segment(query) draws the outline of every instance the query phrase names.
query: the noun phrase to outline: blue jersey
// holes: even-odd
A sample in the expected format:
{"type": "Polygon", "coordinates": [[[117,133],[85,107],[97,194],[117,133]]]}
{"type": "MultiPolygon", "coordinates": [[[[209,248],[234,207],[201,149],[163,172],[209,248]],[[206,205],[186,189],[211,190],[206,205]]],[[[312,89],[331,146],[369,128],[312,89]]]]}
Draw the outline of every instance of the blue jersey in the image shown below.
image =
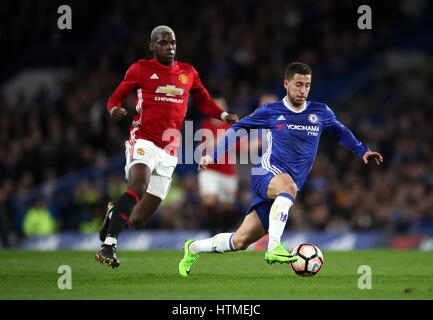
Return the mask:
{"type": "Polygon", "coordinates": [[[332,136],[343,146],[361,157],[370,149],[355,138],[351,131],[337,120],[332,110],[325,104],[312,101],[306,101],[305,108],[301,110],[297,110],[291,107],[285,99],[274,103],[266,104],[258,108],[255,112],[232,125],[210,156],[214,159],[214,162],[232,148],[240,137],[235,133],[241,129],[267,129],[267,135],[268,147],[259,164],[266,172],[270,172],[274,175],[281,173],[289,173],[296,184],[299,191],[302,187],[312,166],[318,147],[320,135],[324,131],[332,136]]]}

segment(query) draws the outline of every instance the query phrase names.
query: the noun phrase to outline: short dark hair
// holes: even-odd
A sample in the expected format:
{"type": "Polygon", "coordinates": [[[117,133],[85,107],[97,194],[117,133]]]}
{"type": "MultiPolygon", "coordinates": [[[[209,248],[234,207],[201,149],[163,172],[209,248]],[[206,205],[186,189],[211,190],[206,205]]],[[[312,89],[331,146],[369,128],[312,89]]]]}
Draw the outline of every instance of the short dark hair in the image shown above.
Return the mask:
{"type": "Polygon", "coordinates": [[[307,64],[299,62],[292,62],[287,67],[286,66],[284,79],[287,80],[291,80],[295,74],[310,75],[312,75],[312,71],[310,67],[307,64]]]}

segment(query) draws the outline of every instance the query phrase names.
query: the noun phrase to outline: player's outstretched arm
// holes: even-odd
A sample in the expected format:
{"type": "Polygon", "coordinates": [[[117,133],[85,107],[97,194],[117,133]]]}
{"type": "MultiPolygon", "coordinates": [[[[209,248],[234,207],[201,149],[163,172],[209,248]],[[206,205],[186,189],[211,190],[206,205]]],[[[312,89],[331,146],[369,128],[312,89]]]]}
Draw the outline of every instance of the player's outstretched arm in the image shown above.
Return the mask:
{"type": "Polygon", "coordinates": [[[198,168],[198,171],[206,170],[208,165],[209,164],[213,163],[213,160],[211,156],[210,155],[206,155],[201,158],[198,168]]]}
{"type": "Polygon", "coordinates": [[[365,164],[369,163],[368,162],[368,159],[371,158],[375,160],[378,165],[381,165],[383,162],[383,158],[381,154],[377,152],[370,151],[366,151],[368,152],[365,152],[362,158],[365,164]]]}
{"type": "Polygon", "coordinates": [[[251,115],[240,120],[236,114],[229,114],[226,112],[221,114],[221,119],[233,124],[226,132],[219,142],[215,149],[209,154],[201,158],[200,165],[199,163],[198,171],[205,170],[209,164],[216,163],[218,159],[224,155],[234,147],[239,140],[248,135],[248,129],[253,128],[269,128],[269,118],[264,107],[255,111],[255,115],[251,115]]]}
{"type": "Polygon", "coordinates": [[[109,113],[110,114],[110,118],[117,121],[121,119],[127,115],[127,110],[121,107],[113,106],[109,113]]]}

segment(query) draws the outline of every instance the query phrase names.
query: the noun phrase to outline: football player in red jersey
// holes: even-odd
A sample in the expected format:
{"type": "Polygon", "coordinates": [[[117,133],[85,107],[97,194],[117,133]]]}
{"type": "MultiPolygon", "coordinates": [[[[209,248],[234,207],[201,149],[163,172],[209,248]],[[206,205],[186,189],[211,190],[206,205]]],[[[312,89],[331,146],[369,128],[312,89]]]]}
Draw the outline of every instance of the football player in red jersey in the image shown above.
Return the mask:
{"type": "MultiPolygon", "coordinates": [[[[237,223],[234,208],[234,203],[236,198],[238,186],[238,180],[236,163],[230,163],[229,155],[227,153],[222,163],[208,165],[208,170],[203,170],[198,173],[198,185],[201,198],[203,215],[205,222],[213,233],[221,229],[226,229],[237,223]]],[[[206,150],[213,150],[227,129],[230,128],[230,124],[214,118],[207,118],[201,123],[201,129],[210,130],[212,139],[204,138],[203,142],[206,146],[206,150]]],[[[218,97],[214,99],[220,107],[227,111],[227,101],[222,97],[218,97]]],[[[231,151],[236,152],[235,148],[231,151]]],[[[237,160],[234,156],[233,160],[237,160]]]]}
{"type": "Polygon", "coordinates": [[[148,60],[142,59],[131,65],[122,81],[108,101],[107,107],[110,117],[114,120],[119,120],[126,116],[127,110],[122,107],[122,103],[132,91],[136,92],[136,110],[130,130],[129,141],[125,142],[126,154],[125,176],[128,181],[128,187],[124,194],[116,201],[108,203],[106,216],[101,226],[99,234],[100,239],[103,243],[100,250],[96,254],[95,259],[102,263],[106,263],[114,268],[118,267],[120,263],[116,256],[117,238],[125,225],[131,228],[136,229],[144,227],[169,191],[172,174],[177,164],[177,151],[179,144],[181,129],[187,109],[189,94],[198,108],[208,116],[222,120],[230,124],[237,122],[240,118],[234,114],[229,114],[221,109],[211,98],[208,92],[202,84],[197,71],[189,64],[180,62],[175,60],[176,48],[176,39],[173,30],[167,26],[158,26],[151,33],[150,49],[153,53],[153,59],[148,60]]]}

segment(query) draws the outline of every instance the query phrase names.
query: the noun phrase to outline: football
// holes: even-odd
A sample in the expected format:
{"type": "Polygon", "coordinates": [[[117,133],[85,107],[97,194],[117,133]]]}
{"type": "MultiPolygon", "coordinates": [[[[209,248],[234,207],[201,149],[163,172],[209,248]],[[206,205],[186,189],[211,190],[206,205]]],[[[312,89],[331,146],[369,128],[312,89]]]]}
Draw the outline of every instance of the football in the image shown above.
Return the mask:
{"type": "Polygon", "coordinates": [[[300,276],[307,277],[316,275],[321,269],[324,261],[322,252],[318,247],[312,244],[308,243],[298,245],[292,252],[292,255],[296,255],[299,259],[295,262],[291,262],[291,267],[295,273],[300,276]]]}

